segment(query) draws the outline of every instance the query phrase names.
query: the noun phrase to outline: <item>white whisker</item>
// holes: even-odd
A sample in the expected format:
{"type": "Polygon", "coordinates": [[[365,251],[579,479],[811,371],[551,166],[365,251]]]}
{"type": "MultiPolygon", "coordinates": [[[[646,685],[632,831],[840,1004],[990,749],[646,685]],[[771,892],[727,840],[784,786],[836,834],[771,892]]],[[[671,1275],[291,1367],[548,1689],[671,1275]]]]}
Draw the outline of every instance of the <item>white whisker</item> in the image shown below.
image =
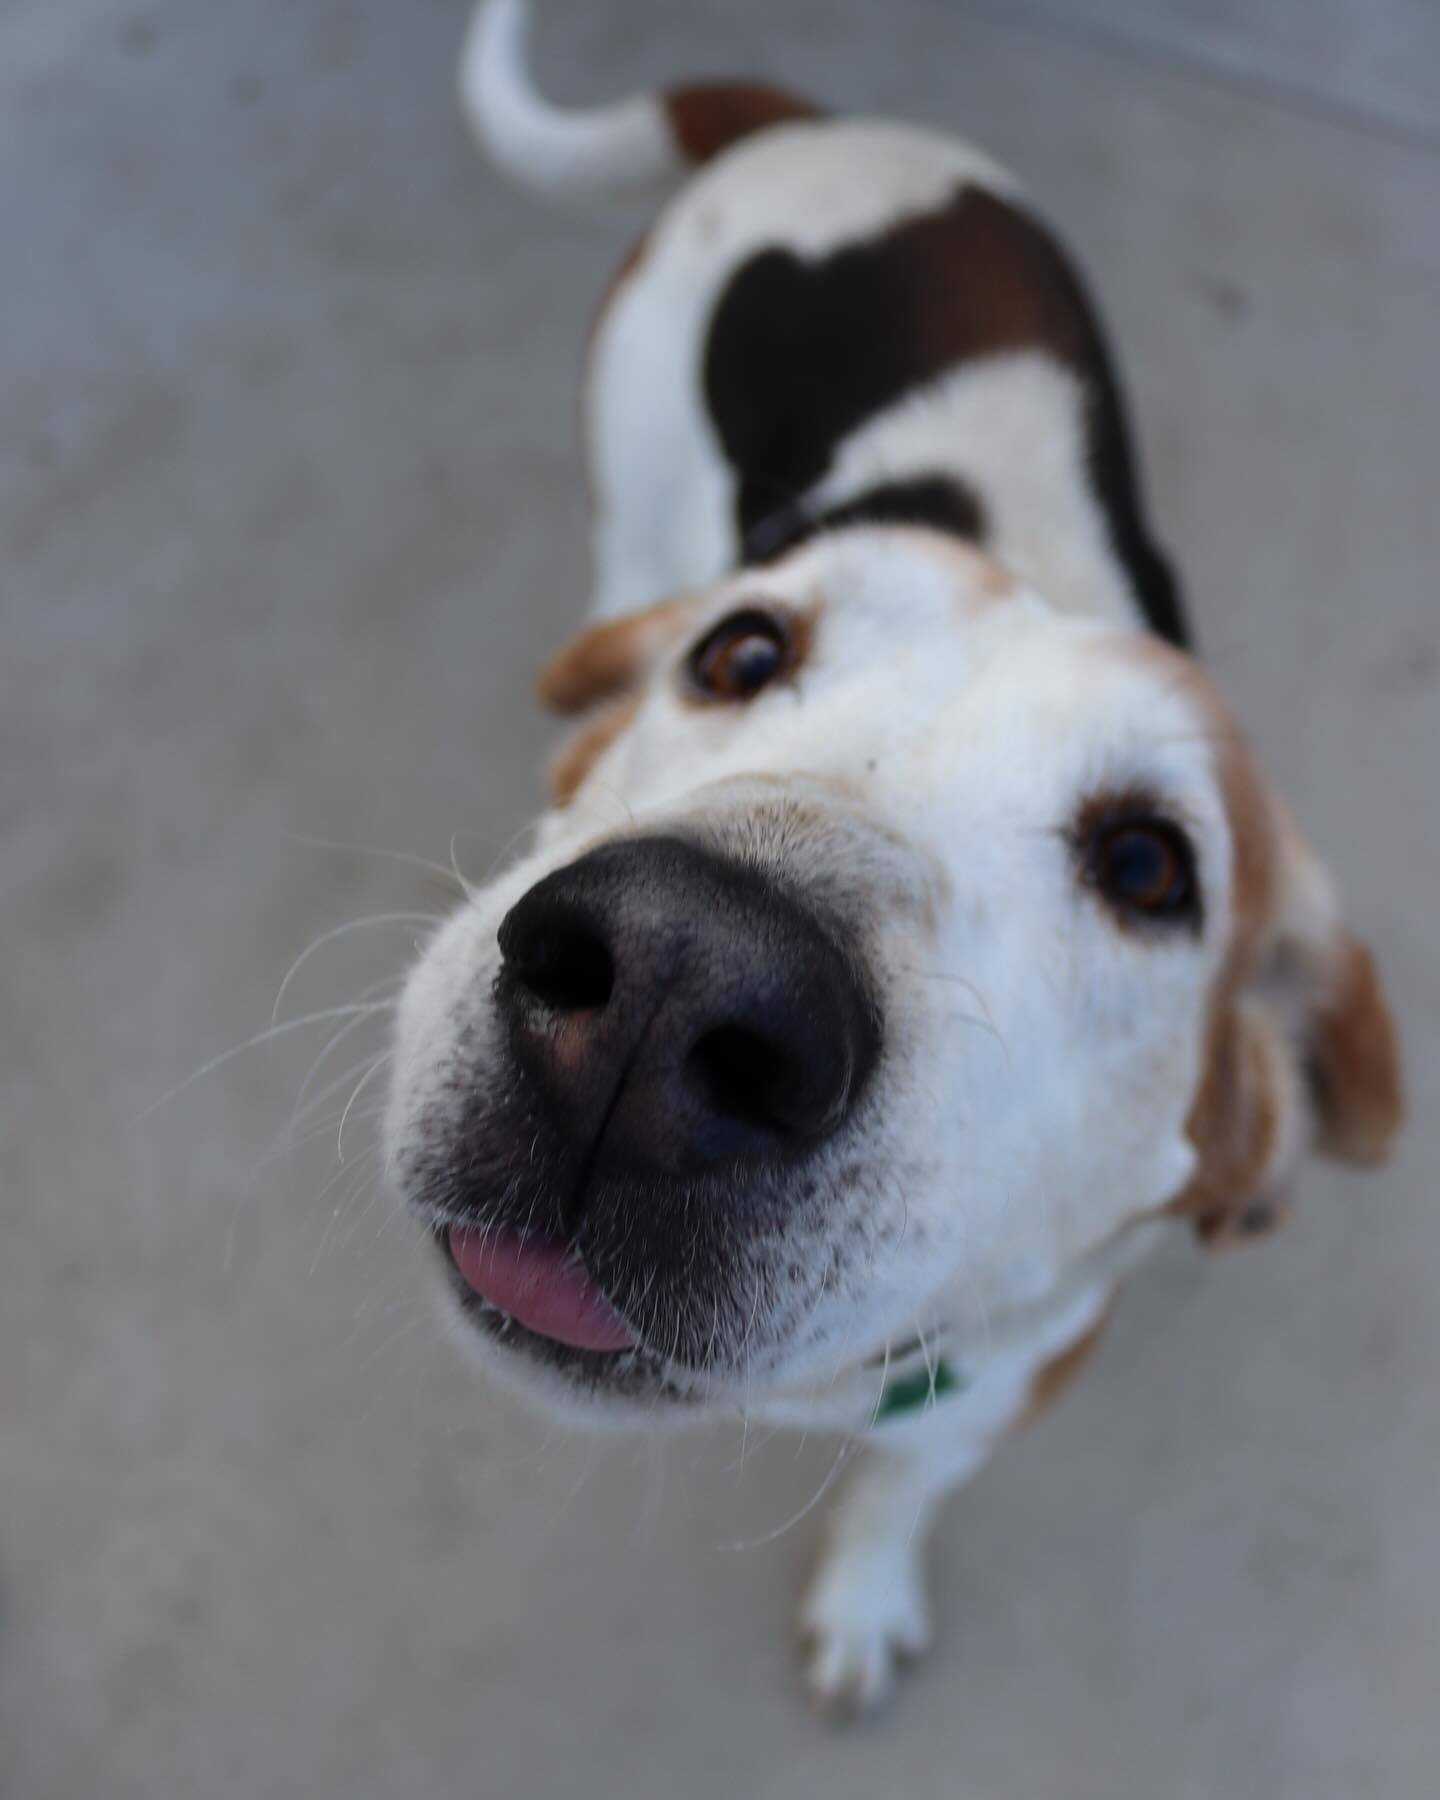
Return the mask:
{"type": "MultiPolygon", "coordinates": [[[[359,1030],[365,1022],[364,1018],[357,1018],[344,1025],[332,1036],[313,1063],[300,1084],[295,1103],[297,1111],[304,1100],[310,1084],[333,1051],[353,1032],[359,1030]]],[[[355,997],[358,1002],[368,1001],[389,988],[402,986],[407,977],[401,976],[387,977],[366,987],[355,997]]]]}
{"type": "Polygon", "coordinates": [[[276,1022],[286,993],[295,977],[312,955],[327,944],[343,936],[363,928],[400,923],[410,924],[421,923],[438,924],[441,915],[416,911],[402,911],[370,915],[340,924],[323,933],[309,944],[293,961],[278,989],[272,1009],[272,1023],[276,1022]]]}
{"type": "Polygon", "coordinates": [[[843,1440],[830,1468],[809,1500],[785,1522],[771,1531],[757,1538],[739,1541],[724,1547],[738,1552],[762,1547],[775,1541],[799,1524],[818,1505],[830,1488],[853,1448],[851,1440],[843,1440]]]}
{"type": "Polygon", "coordinates": [[[210,1059],[192,1072],[173,1088],[142,1110],[135,1118],[134,1124],[139,1125],[197,1082],[243,1053],[306,1026],[333,1018],[362,1015],[371,1016],[391,1010],[389,1003],[354,1004],[320,1010],[270,1027],[244,1042],[210,1059]]]}
{"type": "Polygon", "coordinates": [[[337,1157],[343,1165],[344,1161],[343,1140],[345,1127],[357,1100],[374,1075],[388,1064],[391,1059],[391,1051],[386,1051],[373,1061],[358,1081],[341,1115],[337,1133],[336,1149],[337,1157]]]}
{"type": "Polygon", "coordinates": [[[375,857],[395,861],[417,867],[439,875],[452,884],[459,879],[462,890],[468,895],[471,891],[462,878],[458,878],[455,870],[433,860],[408,852],[331,840],[302,833],[288,831],[282,834],[287,840],[310,848],[342,854],[375,857]]]}

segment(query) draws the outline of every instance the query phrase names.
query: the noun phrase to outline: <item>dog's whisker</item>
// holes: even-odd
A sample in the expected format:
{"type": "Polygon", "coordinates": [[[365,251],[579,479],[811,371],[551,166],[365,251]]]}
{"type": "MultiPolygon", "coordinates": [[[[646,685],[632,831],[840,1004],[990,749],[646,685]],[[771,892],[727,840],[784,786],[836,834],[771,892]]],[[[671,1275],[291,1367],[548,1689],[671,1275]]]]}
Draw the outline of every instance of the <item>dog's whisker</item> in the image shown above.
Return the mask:
{"type": "Polygon", "coordinates": [[[981,989],[970,979],[953,971],[924,969],[910,965],[901,965],[903,972],[923,979],[952,983],[964,987],[975,998],[983,1013],[983,1019],[964,1013],[953,1013],[948,1016],[988,1031],[1003,1048],[1008,1061],[1010,1057],[1009,1047],[1004,1035],[996,1025],[989,1003],[981,989]]]}
{"type": "Polygon", "coordinates": [[[323,1009],[271,1026],[245,1041],[210,1059],[193,1071],[166,1093],[145,1107],[136,1117],[134,1123],[138,1125],[172,1102],[182,1093],[241,1054],[312,1024],[341,1017],[378,1015],[392,1010],[388,1003],[353,1004],[323,1009]]]}
{"type": "Polygon", "coordinates": [[[382,847],[366,846],[287,830],[283,835],[288,841],[313,849],[340,854],[375,857],[416,867],[441,876],[448,883],[458,883],[464,893],[470,891],[454,869],[434,860],[414,853],[382,847]]]}
{"type": "Polygon", "coordinates": [[[929,1382],[929,1388],[926,1404],[931,1409],[936,1403],[936,1383],[937,1379],[936,1366],[931,1357],[923,1329],[920,1325],[918,1315],[912,1315],[917,1339],[929,1382]]]}
{"type": "Polygon", "coordinates": [[[592,791],[586,794],[588,800],[602,795],[615,802],[621,813],[624,823],[633,827],[638,825],[637,817],[621,792],[610,783],[602,780],[598,777],[591,777],[587,782],[587,789],[592,791]]]}
{"type": "MultiPolygon", "coordinates": [[[[737,1541],[723,1547],[736,1552],[742,1552],[763,1547],[777,1541],[801,1523],[824,1498],[855,1448],[849,1438],[841,1442],[832,1464],[808,1501],[780,1525],[758,1537],[737,1541]]],[[[800,1448],[804,1446],[806,1434],[801,1433],[800,1448]]]]}
{"type": "MultiPolygon", "coordinates": [[[[324,1064],[341,1042],[364,1026],[365,1018],[355,1018],[344,1024],[333,1034],[314,1061],[299,1085],[295,1103],[297,1110],[304,1103],[310,1084],[318,1075],[324,1064]]],[[[355,995],[355,1001],[364,1003],[389,992],[389,1003],[393,1005],[398,990],[404,986],[408,976],[402,973],[384,977],[369,984],[355,995]]]]}
{"type": "MultiPolygon", "coordinates": [[[[388,1191],[383,1178],[383,1168],[376,1168],[356,1190],[350,1200],[348,1209],[350,1213],[348,1229],[351,1235],[357,1233],[370,1217],[377,1203],[388,1191]]],[[[377,1239],[393,1219],[406,1216],[403,1202],[395,1201],[375,1233],[377,1239]]]]}
{"type": "MultiPolygon", "coordinates": [[[[297,1154],[308,1145],[333,1134],[339,1114],[332,1111],[328,1116],[317,1116],[308,1129],[299,1132],[287,1131],[283,1138],[256,1163],[246,1175],[246,1183],[251,1186],[269,1168],[287,1156],[297,1154]]],[[[357,1121],[382,1117],[388,1108],[383,1102],[369,1108],[362,1108],[355,1116],[357,1121]]],[[[334,1091],[342,1090],[354,1077],[361,1064],[356,1064],[341,1080],[334,1091]]]]}
{"type": "Polygon", "coordinates": [[[884,1403],[887,1388],[892,1355],[892,1341],[887,1337],[884,1346],[884,1352],[875,1399],[869,1421],[869,1428],[873,1429],[878,1422],[881,1410],[884,1403]]]}
{"type": "MultiPolygon", "coordinates": [[[[492,856],[478,887],[466,889],[473,895],[483,890],[484,886],[493,880],[503,871],[516,848],[524,843],[535,831],[534,820],[525,823],[510,834],[492,856]]],[[[456,837],[452,837],[452,850],[456,837]]]]}
{"type": "Polygon", "coordinates": [[[345,1160],[343,1143],[345,1126],[360,1095],[373,1077],[391,1061],[393,1052],[387,1050],[374,1060],[359,1079],[342,1113],[337,1131],[336,1154],[342,1165],[345,1160]]]}
{"type": "Polygon", "coordinates": [[[358,1206],[362,1196],[368,1194],[369,1198],[354,1218],[353,1225],[357,1229],[380,1187],[380,1178],[383,1172],[379,1166],[365,1174],[366,1166],[379,1152],[377,1145],[351,1162],[338,1167],[326,1181],[314,1197],[314,1205],[324,1201],[348,1177],[355,1177],[355,1183],[348,1193],[342,1193],[332,1202],[312,1259],[311,1274],[315,1273],[326,1250],[332,1233],[343,1214],[358,1206]]]}
{"type": "Polygon", "coordinates": [[[420,923],[439,924],[442,916],[429,912],[410,910],[373,914],[342,923],[328,930],[315,939],[296,957],[279,986],[272,1008],[271,1023],[277,1022],[284,998],[297,974],[313,955],[326,945],[358,930],[402,923],[409,925],[420,923]]]}
{"type": "Polygon", "coordinates": [[[351,1065],[310,1099],[304,1108],[292,1116],[290,1128],[291,1132],[315,1116],[326,1103],[344,1089],[375,1061],[374,1056],[367,1055],[351,1065]]]}

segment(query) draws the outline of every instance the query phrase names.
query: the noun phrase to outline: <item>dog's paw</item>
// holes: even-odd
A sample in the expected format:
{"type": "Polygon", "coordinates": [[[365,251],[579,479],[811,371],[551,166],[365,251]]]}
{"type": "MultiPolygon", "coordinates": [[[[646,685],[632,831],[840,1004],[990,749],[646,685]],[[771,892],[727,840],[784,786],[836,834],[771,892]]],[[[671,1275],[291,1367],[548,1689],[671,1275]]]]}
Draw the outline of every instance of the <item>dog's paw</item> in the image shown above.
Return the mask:
{"type": "Polygon", "coordinates": [[[845,1720],[875,1711],[891,1697],[899,1668],[921,1656],[930,1643],[930,1626],[918,1561],[909,1550],[889,1548],[834,1554],[823,1561],[800,1613],[799,1629],[808,1688],[815,1705],[830,1716],[845,1720]]]}

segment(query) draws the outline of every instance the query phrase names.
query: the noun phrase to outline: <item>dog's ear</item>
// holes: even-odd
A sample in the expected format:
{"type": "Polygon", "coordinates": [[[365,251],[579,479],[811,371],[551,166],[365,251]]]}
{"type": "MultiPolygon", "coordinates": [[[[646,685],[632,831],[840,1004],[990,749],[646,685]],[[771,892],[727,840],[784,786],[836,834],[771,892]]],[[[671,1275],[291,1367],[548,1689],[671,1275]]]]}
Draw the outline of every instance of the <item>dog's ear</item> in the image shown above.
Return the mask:
{"type": "Polygon", "coordinates": [[[1322,1154],[1352,1163],[1372,1165],[1386,1161],[1405,1115],[1398,1035],[1373,954],[1344,924],[1335,892],[1326,874],[1292,823],[1281,823],[1281,889],[1278,927],[1269,955],[1270,968],[1260,970],[1298,1010],[1303,1072],[1314,1123],[1314,1145],[1322,1154]]]}
{"type": "MultiPolygon", "coordinates": [[[[1198,1169],[1175,1208],[1191,1218],[1202,1241],[1215,1249],[1265,1235],[1286,1216],[1285,1185],[1305,1147],[1352,1163],[1375,1164],[1386,1159],[1404,1116],[1399,1040],[1373,957],[1343,923],[1335,891],[1319,862],[1280,808],[1266,800],[1262,827],[1268,834],[1268,848],[1249,856],[1267,862],[1265,917],[1253,922],[1251,942],[1225,986],[1212,1019],[1205,1074],[1188,1126],[1198,1169]]],[[[1237,844],[1237,865],[1244,866],[1246,851],[1237,844]]]]}
{"type": "Polygon", "coordinates": [[[552,657],[538,676],[537,691],[542,703],[558,713],[577,713],[624,694],[637,684],[653,660],[676,633],[687,608],[684,598],[671,598],[645,610],[597,623],[580,633],[552,657]]]}

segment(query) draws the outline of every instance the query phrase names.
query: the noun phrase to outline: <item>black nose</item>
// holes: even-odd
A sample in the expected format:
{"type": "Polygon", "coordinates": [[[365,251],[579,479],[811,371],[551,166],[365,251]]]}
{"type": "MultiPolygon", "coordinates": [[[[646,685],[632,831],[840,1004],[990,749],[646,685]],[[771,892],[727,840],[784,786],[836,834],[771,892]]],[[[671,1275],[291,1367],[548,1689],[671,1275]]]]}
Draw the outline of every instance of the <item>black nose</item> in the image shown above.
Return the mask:
{"type": "Polygon", "coordinates": [[[655,837],[607,845],[539,881],[506,916],[498,936],[504,961],[497,989],[517,1059],[548,1115],[569,1141],[602,1168],[678,1175],[729,1159],[779,1156],[834,1129],[850,1110],[878,1051],[878,1024],[851,953],[804,905],[757,871],[680,840],[655,837]]]}

